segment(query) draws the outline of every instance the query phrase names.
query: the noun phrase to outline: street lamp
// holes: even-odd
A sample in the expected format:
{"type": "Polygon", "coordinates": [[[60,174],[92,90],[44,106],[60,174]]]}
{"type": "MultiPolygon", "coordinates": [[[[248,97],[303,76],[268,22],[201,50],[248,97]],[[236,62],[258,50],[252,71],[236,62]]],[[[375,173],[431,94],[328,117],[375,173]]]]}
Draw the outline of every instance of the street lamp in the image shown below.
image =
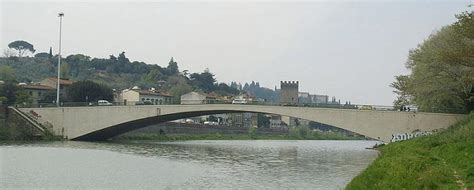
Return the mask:
{"type": "Polygon", "coordinates": [[[62,13],[58,13],[58,17],[60,18],[59,37],[59,43],[58,60],[58,65],[57,82],[57,93],[56,102],[58,108],[60,105],[59,101],[60,91],[60,72],[61,54],[61,44],[62,20],[63,16],[64,18],[64,13],[60,12],[62,13]]]}

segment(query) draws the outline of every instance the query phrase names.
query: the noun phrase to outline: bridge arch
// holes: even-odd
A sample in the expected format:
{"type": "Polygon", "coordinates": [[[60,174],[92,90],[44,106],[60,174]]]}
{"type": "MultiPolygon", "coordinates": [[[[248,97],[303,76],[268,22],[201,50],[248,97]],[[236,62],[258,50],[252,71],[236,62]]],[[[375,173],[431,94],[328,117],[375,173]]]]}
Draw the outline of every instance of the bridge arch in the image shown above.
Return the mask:
{"type": "MultiPolygon", "coordinates": [[[[95,131],[73,139],[71,140],[88,141],[100,141],[108,139],[125,133],[152,125],[182,119],[201,116],[218,114],[233,113],[248,113],[250,111],[227,110],[214,110],[210,111],[205,111],[185,112],[169,114],[156,116],[140,119],[134,120],[104,128],[100,130],[95,131]]],[[[255,113],[270,114],[279,115],[275,113],[258,112],[250,112],[250,113],[255,113]]],[[[319,121],[313,121],[319,123],[319,121]]]]}

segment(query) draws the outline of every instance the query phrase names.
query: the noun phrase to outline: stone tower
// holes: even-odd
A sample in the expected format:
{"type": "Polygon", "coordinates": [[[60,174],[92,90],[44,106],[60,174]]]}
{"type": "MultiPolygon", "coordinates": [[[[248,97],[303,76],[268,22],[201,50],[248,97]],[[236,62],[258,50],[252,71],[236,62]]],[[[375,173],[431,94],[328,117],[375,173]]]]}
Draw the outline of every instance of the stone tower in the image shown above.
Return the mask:
{"type": "Polygon", "coordinates": [[[281,81],[280,86],[281,84],[280,93],[280,104],[289,105],[293,105],[298,104],[298,88],[299,82],[297,81],[281,81]]]}

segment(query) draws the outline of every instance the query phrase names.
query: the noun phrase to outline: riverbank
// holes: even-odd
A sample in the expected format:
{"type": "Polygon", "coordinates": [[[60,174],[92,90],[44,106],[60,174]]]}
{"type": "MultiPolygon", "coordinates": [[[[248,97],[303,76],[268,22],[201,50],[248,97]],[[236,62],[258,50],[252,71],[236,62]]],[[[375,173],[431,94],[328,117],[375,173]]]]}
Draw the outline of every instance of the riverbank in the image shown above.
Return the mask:
{"type": "Polygon", "coordinates": [[[197,134],[170,134],[148,133],[138,133],[121,135],[112,139],[121,141],[126,140],[144,140],[167,141],[176,141],[199,140],[366,140],[366,138],[359,136],[349,136],[339,133],[321,132],[308,130],[310,129],[306,127],[302,127],[300,128],[293,128],[289,130],[288,134],[261,134],[256,132],[258,131],[254,128],[249,128],[248,133],[242,134],[223,134],[219,133],[197,134]]]}
{"type": "Polygon", "coordinates": [[[6,106],[0,106],[0,141],[38,141],[42,140],[49,141],[64,140],[60,137],[55,135],[51,132],[47,130],[44,132],[40,131],[32,125],[13,112],[9,110],[6,106]]]}
{"type": "Polygon", "coordinates": [[[366,169],[359,175],[353,179],[346,189],[350,190],[369,189],[474,189],[474,112],[468,118],[458,123],[446,130],[437,134],[401,142],[392,143],[378,148],[381,155],[366,169]]]}

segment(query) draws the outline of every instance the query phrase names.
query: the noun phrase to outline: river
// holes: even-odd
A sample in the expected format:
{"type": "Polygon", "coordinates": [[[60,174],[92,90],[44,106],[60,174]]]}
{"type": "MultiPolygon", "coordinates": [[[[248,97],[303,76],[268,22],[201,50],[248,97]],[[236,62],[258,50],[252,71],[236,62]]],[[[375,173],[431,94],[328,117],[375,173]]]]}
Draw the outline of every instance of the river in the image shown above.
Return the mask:
{"type": "Polygon", "coordinates": [[[281,141],[258,140],[254,141],[195,141],[173,142],[136,141],[126,142],[109,142],[97,143],[68,141],[64,142],[32,143],[0,143],[0,189],[35,189],[39,188],[48,189],[342,189],[354,177],[369,165],[377,156],[377,151],[364,149],[374,145],[376,141],[281,141]]]}

